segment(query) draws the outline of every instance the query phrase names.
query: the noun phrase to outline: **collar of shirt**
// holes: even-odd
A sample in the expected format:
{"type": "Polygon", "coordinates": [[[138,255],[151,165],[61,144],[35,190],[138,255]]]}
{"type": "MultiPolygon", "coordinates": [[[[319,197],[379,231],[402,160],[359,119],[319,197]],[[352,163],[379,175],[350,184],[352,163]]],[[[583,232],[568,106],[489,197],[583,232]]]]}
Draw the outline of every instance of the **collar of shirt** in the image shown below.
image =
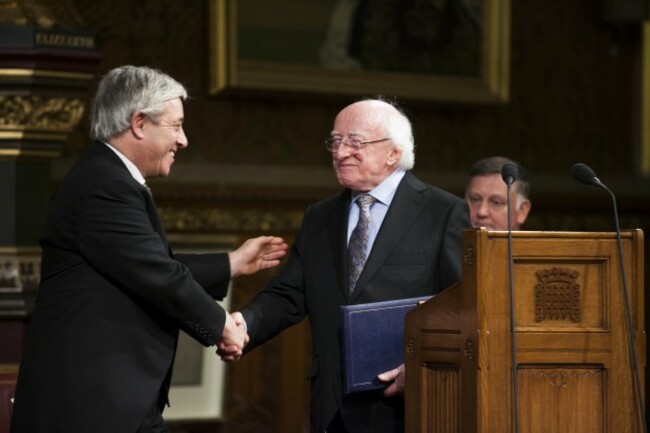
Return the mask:
{"type": "MultiPolygon", "coordinates": [[[[400,182],[405,174],[405,170],[398,169],[390,175],[376,187],[370,191],[368,193],[374,197],[376,201],[383,204],[388,207],[391,203],[400,182]]],[[[351,202],[352,204],[361,193],[358,191],[352,191],[351,198],[351,202]]]]}
{"type": "MultiPolygon", "coordinates": [[[[404,170],[398,169],[390,175],[380,184],[368,193],[374,197],[376,201],[370,210],[371,214],[369,247],[372,245],[396,192],[398,186],[405,174],[404,170]]],[[[348,219],[348,241],[358,221],[359,215],[359,207],[354,204],[354,200],[362,193],[358,191],[352,191],[348,219]]]]}
{"type": "Polygon", "coordinates": [[[122,161],[132,176],[136,181],[142,185],[145,185],[145,180],[137,167],[124,155],[113,146],[105,142],[103,142],[106,146],[114,152],[122,161]]]}

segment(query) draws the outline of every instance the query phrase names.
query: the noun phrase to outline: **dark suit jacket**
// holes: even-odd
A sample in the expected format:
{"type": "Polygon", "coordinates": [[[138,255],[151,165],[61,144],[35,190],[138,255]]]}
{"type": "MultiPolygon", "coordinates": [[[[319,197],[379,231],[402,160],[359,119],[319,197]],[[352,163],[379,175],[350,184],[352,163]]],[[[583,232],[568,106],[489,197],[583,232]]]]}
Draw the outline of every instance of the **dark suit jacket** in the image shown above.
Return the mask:
{"type": "Polygon", "coordinates": [[[349,432],[403,432],[403,398],[384,399],[380,391],[365,392],[344,397],[342,392],[341,325],[340,305],[382,301],[434,294],[458,281],[461,275],[461,239],[463,229],[470,226],[467,206],[463,200],[440,189],[426,185],[407,171],[397,190],[352,296],[348,297],[347,256],[347,225],[350,196],[349,190],[309,207],[304,216],[301,229],[291,249],[288,261],[278,276],[243,309],[250,337],[249,350],[273,337],[284,329],[309,316],[313,345],[313,362],[311,370],[311,404],[310,413],[312,433],[323,432],[336,412],[340,411],[349,432]]]}
{"type": "Polygon", "coordinates": [[[121,160],[102,143],[94,143],[73,167],[54,197],[42,239],[42,274],[37,303],[20,369],[11,432],[126,433],[135,431],[155,403],[162,407],[166,401],[179,327],[205,345],[216,344],[225,323],[225,313],[212,299],[225,297],[230,273],[227,254],[174,256],[169,248],[155,204],[147,189],[134,180],[121,160]]]}

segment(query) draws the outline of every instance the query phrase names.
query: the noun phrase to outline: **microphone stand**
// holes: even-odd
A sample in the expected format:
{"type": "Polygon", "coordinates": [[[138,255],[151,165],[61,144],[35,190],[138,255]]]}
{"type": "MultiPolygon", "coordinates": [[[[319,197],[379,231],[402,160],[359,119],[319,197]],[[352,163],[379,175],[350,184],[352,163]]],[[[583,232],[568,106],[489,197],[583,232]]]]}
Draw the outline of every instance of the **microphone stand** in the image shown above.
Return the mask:
{"type": "Polygon", "coordinates": [[[604,189],[610,194],[613,203],[615,226],[616,231],[619,260],[619,264],[621,272],[621,276],[625,301],[628,329],[628,333],[631,362],[635,384],[638,406],[644,433],[648,433],[643,394],[640,379],[637,362],[637,353],[634,335],[633,320],[631,310],[631,306],[625,270],[622,243],[618,215],[616,199],[614,193],[596,177],[594,177],[595,183],[604,189]]]}
{"type": "Polygon", "coordinates": [[[571,173],[576,180],[583,183],[600,187],[609,193],[612,198],[619,260],[619,266],[621,274],[627,322],[627,327],[632,371],[637,398],[636,398],[644,433],[648,433],[643,394],[637,362],[636,347],[634,335],[633,320],[631,312],[631,306],[624,265],[624,260],[616,199],[614,193],[604,184],[600,180],[592,169],[583,163],[575,163],[571,169],[571,173]]]}
{"type": "Polygon", "coordinates": [[[506,182],[507,188],[507,212],[509,264],[510,308],[510,322],[512,345],[512,361],[513,381],[514,429],[515,433],[519,433],[519,409],[518,386],[518,366],[516,354],[516,336],[515,313],[514,288],[514,281],[512,243],[511,216],[510,210],[511,206],[510,194],[511,182],[506,182]]]}

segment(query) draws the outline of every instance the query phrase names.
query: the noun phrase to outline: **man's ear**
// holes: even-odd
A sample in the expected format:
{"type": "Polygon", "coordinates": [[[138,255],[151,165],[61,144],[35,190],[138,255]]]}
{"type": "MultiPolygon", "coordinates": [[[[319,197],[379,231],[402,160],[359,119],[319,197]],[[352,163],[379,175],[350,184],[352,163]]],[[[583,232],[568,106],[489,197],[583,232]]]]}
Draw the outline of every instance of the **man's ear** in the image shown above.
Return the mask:
{"type": "Polygon", "coordinates": [[[529,199],[526,199],[521,202],[516,214],[516,221],[519,226],[523,225],[526,220],[532,206],[532,205],[529,199]]]}
{"type": "Polygon", "coordinates": [[[140,112],[137,112],[132,115],[131,120],[131,124],[130,128],[133,134],[136,138],[140,139],[144,138],[144,126],[148,119],[147,116],[140,112]]]}
{"type": "Polygon", "coordinates": [[[394,165],[397,161],[398,162],[401,156],[401,152],[398,148],[394,147],[392,147],[390,152],[387,158],[386,164],[390,166],[394,165]]]}

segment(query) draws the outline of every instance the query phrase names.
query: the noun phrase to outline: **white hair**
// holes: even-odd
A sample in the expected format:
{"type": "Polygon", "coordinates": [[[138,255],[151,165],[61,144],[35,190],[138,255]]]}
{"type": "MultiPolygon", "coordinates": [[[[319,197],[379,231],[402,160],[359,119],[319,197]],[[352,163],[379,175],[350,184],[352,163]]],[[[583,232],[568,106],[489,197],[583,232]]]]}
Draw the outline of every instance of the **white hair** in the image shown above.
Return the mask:
{"type": "Polygon", "coordinates": [[[364,101],[372,107],[380,108],[380,110],[374,110],[373,115],[377,116],[377,123],[383,126],[386,134],[397,148],[402,152],[398,163],[398,167],[405,170],[409,170],[413,168],[415,162],[414,147],[414,140],[411,123],[408,118],[399,107],[392,103],[380,98],[374,99],[365,99],[364,101]]]}

